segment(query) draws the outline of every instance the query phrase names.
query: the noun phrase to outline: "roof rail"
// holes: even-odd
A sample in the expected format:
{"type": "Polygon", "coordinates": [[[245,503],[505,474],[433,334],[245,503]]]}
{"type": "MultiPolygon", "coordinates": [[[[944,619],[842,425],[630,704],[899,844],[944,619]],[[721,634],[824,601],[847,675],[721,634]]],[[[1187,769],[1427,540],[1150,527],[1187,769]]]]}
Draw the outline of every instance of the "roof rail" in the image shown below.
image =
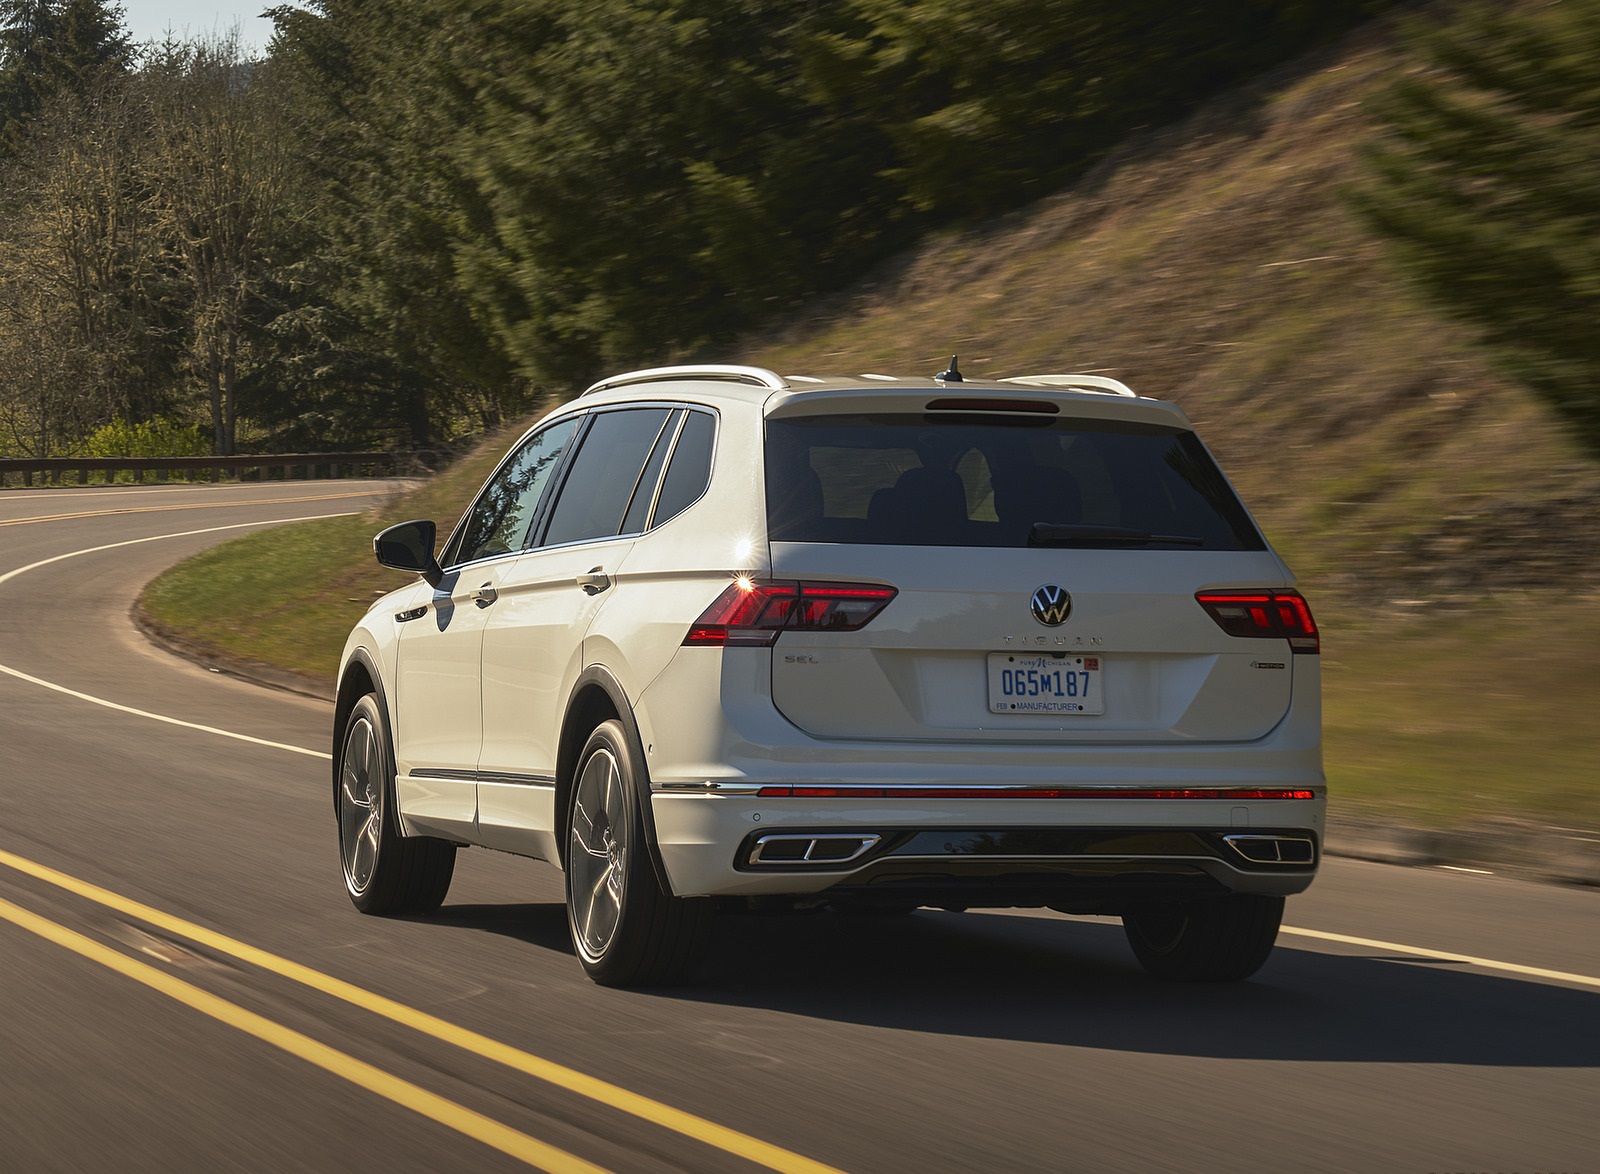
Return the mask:
{"type": "Polygon", "coordinates": [[[752,366],[708,364],[658,367],[623,373],[598,382],[586,389],[583,394],[640,383],[697,380],[722,380],[763,387],[773,390],[783,390],[789,387],[788,382],[772,371],[752,366]]]}
{"type": "Polygon", "coordinates": [[[1004,379],[1000,382],[1103,391],[1124,397],[1139,398],[1133,390],[1119,381],[1105,377],[1073,374],[1039,374],[1004,379]]]}

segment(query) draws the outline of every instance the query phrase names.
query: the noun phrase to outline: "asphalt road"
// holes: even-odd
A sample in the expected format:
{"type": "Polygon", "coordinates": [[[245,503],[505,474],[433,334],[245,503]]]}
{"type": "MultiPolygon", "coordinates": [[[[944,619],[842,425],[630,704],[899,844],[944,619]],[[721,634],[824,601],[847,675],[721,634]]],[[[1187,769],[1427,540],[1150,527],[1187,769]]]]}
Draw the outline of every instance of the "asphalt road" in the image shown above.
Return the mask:
{"type": "Polygon", "coordinates": [[[328,705],[214,675],[152,649],[130,628],[128,608],[144,582],[180,557],[258,524],[359,509],[381,483],[322,483],[0,492],[0,1171],[574,1170],[651,1171],[1357,1171],[1600,1174],[1600,892],[1332,859],[1311,892],[1293,900],[1275,957],[1249,984],[1175,988],[1144,977],[1113,922],[1036,913],[922,912],[903,918],[725,916],[701,983],[665,994],[603,990],[585,980],[567,944],[557,873],[550,866],[469,850],[442,913],[420,921],[362,918],[342,893],[330,796],[328,705]]]}

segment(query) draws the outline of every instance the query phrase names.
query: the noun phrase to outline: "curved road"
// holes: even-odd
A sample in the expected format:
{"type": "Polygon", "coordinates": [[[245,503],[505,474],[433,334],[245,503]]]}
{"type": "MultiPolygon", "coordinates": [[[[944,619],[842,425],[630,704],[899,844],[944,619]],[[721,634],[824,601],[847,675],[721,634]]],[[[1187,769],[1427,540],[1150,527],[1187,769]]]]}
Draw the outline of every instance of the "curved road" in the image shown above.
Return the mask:
{"type": "Polygon", "coordinates": [[[900,918],[726,917],[700,986],[665,993],[613,992],[589,984],[569,951],[555,870],[483,851],[463,852],[447,906],[428,921],[364,919],[342,894],[328,784],[329,706],[211,674],[152,649],[130,628],[128,608],[143,583],[178,558],[259,525],[359,509],[387,490],[381,482],[0,492],[0,1171],[418,1170],[807,1171],[1478,1171],[1600,1174],[1600,894],[1483,876],[1330,860],[1310,894],[1292,900],[1278,951],[1252,983],[1225,988],[1164,986],[1142,975],[1113,922],[1036,913],[921,913],[900,918]]]}

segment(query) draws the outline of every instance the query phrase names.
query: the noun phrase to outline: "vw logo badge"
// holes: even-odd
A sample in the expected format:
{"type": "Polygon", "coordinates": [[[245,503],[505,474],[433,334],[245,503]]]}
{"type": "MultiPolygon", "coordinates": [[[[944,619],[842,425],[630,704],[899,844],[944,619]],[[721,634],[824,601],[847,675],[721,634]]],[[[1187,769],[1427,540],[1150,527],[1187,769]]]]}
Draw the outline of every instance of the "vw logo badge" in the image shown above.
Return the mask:
{"type": "Polygon", "coordinates": [[[1031,600],[1031,612],[1040,623],[1049,626],[1059,626],[1067,620],[1071,611],[1071,598],[1067,591],[1058,585],[1046,584],[1038,588],[1033,594],[1031,600]]]}

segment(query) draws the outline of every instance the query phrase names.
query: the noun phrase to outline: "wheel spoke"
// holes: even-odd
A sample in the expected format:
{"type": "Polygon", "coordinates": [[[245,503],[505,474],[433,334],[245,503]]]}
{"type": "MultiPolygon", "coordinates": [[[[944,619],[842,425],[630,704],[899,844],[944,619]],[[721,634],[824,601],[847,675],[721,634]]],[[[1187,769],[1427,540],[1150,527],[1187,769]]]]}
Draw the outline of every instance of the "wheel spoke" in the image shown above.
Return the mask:
{"type": "Polygon", "coordinates": [[[615,767],[615,763],[608,758],[603,794],[603,805],[610,824],[615,828],[620,823],[619,792],[619,774],[615,767]]]}
{"type": "Polygon", "coordinates": [[[358,889],[364,888],[372,876],[378,854],[381,813],[374,810],[355,838],[350,863],[350,878],[358,889]]]}
{"type": "Polygon", "coordinates": [[[346,799],[362,807],[367,806],[368,781],[371,777],[370,749],[371,743],[369,728],[363,720],[352,727],[347,742],[341,774],[341,783],[346,799]]]}
{"type": "Polygon", "coordinates": [[[589,839],[594,833],[594,821],[587,811],[580,795],[575,805],[575,813],[579,818],[574,819],[571,834],[572,840],[586,855],[604,858],[605,854],[603,849],[592,846],[589,839]]]}
{"type": "Polygon", "coordinates": [[[582,935],[586,943],[597,952],[608,944],[619,918],[620,909],[615,900],[601,900],[601,893],[611,896],[611,879],[613,871],[609,865],[601,870],[587,894],[582,924],[582,935]],[[597,933],[594,924],[597,916],[603,914],[604,933],[597,933]]]}
{"type": "Polygon", "coordinates": [[[374,773],[374,759],[375,741],[371,727],[364,720],[358,727],[357,731],[360,738],[360,745],[358,759],[360,766],[360,773],[363,779],[370,779],[374,773]]]}

